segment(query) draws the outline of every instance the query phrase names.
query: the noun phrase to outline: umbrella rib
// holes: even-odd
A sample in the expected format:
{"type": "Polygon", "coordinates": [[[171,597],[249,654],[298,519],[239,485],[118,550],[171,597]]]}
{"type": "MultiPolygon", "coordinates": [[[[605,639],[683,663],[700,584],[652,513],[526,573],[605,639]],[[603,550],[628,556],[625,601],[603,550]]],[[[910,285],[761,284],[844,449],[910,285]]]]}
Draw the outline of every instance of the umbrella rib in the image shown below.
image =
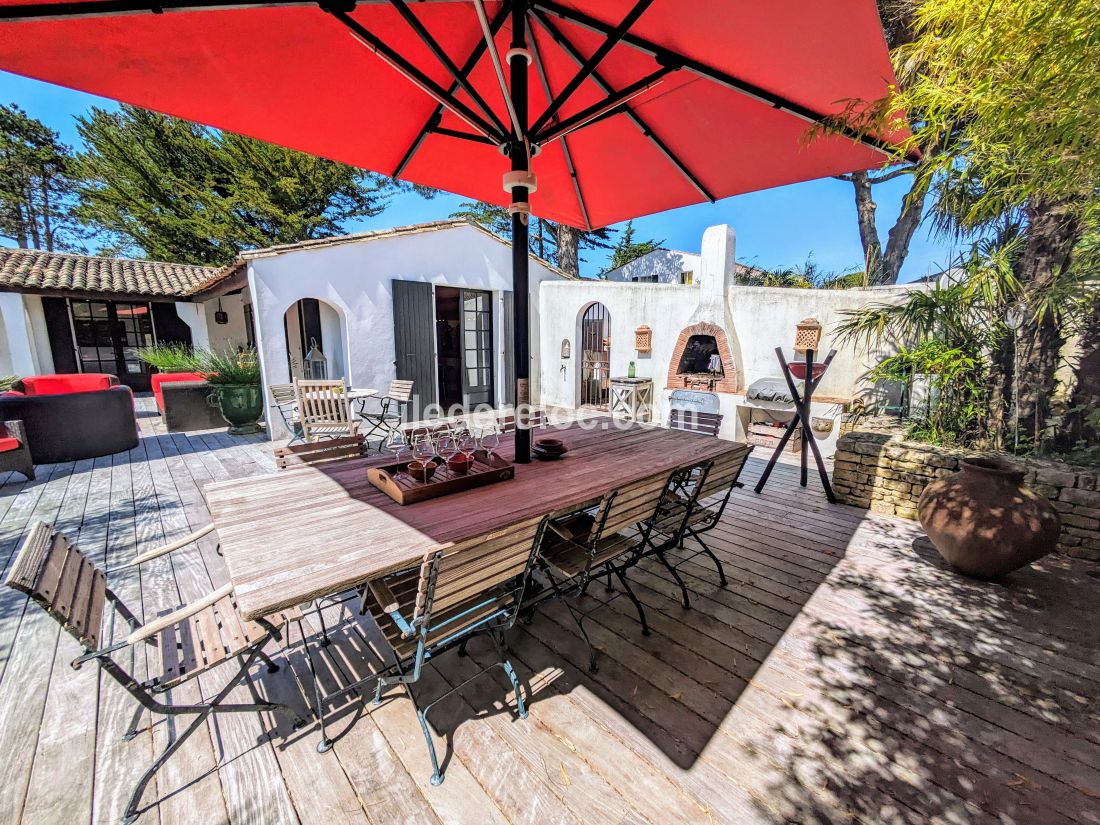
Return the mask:
{"type": "Polygon", "coordinates": [[[514,136],[517,141],[526,141],[525,131],[521,123],[512,100],[495,45],[494,39],[482,0],[473,0],[475,8],[484,36],[487,48],[513,127],[514,136]]]}
{"type": "Polygon", "coordinates": [[[507,134],[507,129],[503,123],[490,108],[484,99],[468,80],[467,73],[459,69],[424,25],[403,0],[390,0],[391,3],[430,50],[451,75],[454,80],[470,97],[489,121],[503,134],[507,134]]]}
{"type": "MultiPolygon", "coordinates": [[[[849,138],[881,153],[892,157],[896,155],[896,148],[887,141],[863,133],[856,129],[836,122],[833,118],[802,105],[694,59],[672,52],[667,48],[628,32],[622,36],[621,42],[651,56],[673,56],[682,62],[685,69],[718,83],[732,90],[808,123],[826,125],[849,138]]],[[[594,32],[607,35],[618,29],[583,12],[573,9],[551,0],[530,0],[532,7],[573,23],[594,32]]]]}
{"type": "MultiPolygon", "coordinates": [[[[583,196],[580,184],[566,136],[562,135],[559,139],[578,203],[585,225],[586,230],[591,231],[592,226],[583,196]]],[[[540,79],[544,93],[548,101],[553,98],[549,83],[533,31],[533,27],[528,21],[528,38],[536,71],[540,79]]]]}
{"type": "MultiPolygon", "coordinates": [[[[705,199],[713,203],[717,199],[689,168],[664,142],[641,116],[629,105],[623,104],[623,111],[635,124],[642,133],[680,172],[705,199]]],[[[583,64],[584,60],[582,53],[541,11],[533,10],[532,15],[549,34],[570,56],[579,65],[583,64]]],[[[614,87],[604,79],[600,72],[593,70],[591,77],[604,93],[609,95],[615,92],[614,87]]]]}
{"type": "Polygon", "coordinates": [[[325,9],[353,33],[359,41],[392,68],[431,97],[438,103],[449,109],[472,128],[486,137],[501,142],[506,136],[498,134],[493,126],[439,85],[358,21],[353,19],[343,11],[329,7],[325,9]]]}
{"type": "MultiPolygon", "coordinates": [[[[444,108],[442,104],[438,104],[393,172],[391,177],[399,177],[404,171],[428,135],[438,126],[440,117],[444,108]]],[[[462,67],[463,74],[469,74],[476,66],[487,47],[486,41],[482,38],[475,47],[462,67]]],[[[490,29],[494,35],[500,29],[510,12],[511,0],[505,0],[490,25],[490,29]]],[[[453,93],[458,87],[457,82],[453,82],[448,91],[453,93]]]]}
{"type": "Polygon", "coordinates": [[[564,104],[610,52],[628,33],[630,28],[650,6],[653,0],[638,0],[629,12],[619,24],[605,33],[605,40],[580,68],[574,76],[551,102],[541,116],[536,120],[531,129],[532,133],[538,133],[551,117],[558,113],[564,104]]]}
{"type": "Polygon", "coordinates": [[[589,125],[599,120],[617,113],[624,104],[652,88],[664,79],[666,75],[681,68],[674,65],[666,65],[648,75],[616,92],[603,101],[595,104],[562,121],[555,127],[546,132],[537,134],[533,139],[540,144],[545,143],[589,125]]]}

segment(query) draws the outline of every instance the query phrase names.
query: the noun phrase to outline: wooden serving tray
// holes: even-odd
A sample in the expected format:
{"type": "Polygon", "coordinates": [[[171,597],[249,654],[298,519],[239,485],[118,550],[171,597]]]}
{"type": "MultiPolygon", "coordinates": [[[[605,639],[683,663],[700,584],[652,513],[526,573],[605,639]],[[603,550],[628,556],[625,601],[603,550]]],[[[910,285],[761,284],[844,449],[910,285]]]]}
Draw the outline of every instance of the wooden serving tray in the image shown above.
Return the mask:
{"type": "Polygon", "coordinates": [[[490,456],[482,449],[474,453],[474,462],[466,474],[460,474],[450,470],[443,461],[428,482],[418,481],[406,472],[409,461],[367,469],[367,476],[370,483],[382,491],[399,504],[405,505],[514,478],[514,465],[496,455],[490,456]]]}

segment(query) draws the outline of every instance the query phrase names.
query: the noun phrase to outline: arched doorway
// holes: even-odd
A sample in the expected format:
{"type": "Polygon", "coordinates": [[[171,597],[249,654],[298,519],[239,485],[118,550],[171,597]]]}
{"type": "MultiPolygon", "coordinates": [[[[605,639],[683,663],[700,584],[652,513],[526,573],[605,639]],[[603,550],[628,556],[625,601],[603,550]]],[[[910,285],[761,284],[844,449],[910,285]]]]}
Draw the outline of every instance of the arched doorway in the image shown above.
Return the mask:
{"type": "Polygon", "coordinates": [[[323,357],[323,375],[329,379],[349,379],[346,359],[341,317],[337,309],[325,302],[314,298],[304,298],[292,304],[284,313],[284,327],[288,368],[291,379],[318,377],[318,370],[314,368],[313,375],[307,374],[307,358],[315,345],[323,357]]]}
{"type": "Polygon", "coordinates": [[[610,354],[610,316],[607,309],[603,304],[597,302],[587,306],[581,318],[579,348],[581,355],[580,405],[607,406],[609,396],[610,354]]]}

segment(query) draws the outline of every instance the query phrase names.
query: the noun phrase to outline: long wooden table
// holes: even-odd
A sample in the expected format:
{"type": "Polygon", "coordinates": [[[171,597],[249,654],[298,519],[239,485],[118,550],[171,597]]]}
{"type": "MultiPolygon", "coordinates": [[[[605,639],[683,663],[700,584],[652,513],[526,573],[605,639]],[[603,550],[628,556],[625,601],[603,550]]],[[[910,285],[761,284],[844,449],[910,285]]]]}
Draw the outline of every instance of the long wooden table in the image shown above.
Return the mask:
{"type": "MultiPolygon", "coordinates": [[[[635,424],[621,430],[604,424],[587,430],[576,424],[538,432],[564,441],[570,451],[564,460],[517,465],[515,479],[405,506],[398,505],[367,481],[367,467],[392,462],[389,456],[349,459],[285,470],[270,475],[207,484],[203,491],[219,537],[239,608],[245,618],[256,619],[325,595],[338,593],[373,578],[418,564],[426,552],[534,517],[598,499],[627,482],[669,473],[674,469],[734,451],[747,449],[745,445],[690,433],[635,424]]],[[[512,458],[512,436],[503,438],[499,454],[512,458]]]]}

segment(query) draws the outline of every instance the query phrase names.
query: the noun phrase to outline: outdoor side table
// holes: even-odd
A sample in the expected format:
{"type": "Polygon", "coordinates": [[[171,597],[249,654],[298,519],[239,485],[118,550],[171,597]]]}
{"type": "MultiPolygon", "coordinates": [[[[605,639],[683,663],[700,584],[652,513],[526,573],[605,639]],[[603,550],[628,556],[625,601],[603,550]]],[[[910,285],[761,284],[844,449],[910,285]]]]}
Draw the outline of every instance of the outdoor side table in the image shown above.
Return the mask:
{"type": "Polygon", "coordinates": [[[653,402],[653,384],[652,379],[619,377],[610,379],[609,411],[611,415],[634,421],[648,422],[651,418],[653,402]]]}

